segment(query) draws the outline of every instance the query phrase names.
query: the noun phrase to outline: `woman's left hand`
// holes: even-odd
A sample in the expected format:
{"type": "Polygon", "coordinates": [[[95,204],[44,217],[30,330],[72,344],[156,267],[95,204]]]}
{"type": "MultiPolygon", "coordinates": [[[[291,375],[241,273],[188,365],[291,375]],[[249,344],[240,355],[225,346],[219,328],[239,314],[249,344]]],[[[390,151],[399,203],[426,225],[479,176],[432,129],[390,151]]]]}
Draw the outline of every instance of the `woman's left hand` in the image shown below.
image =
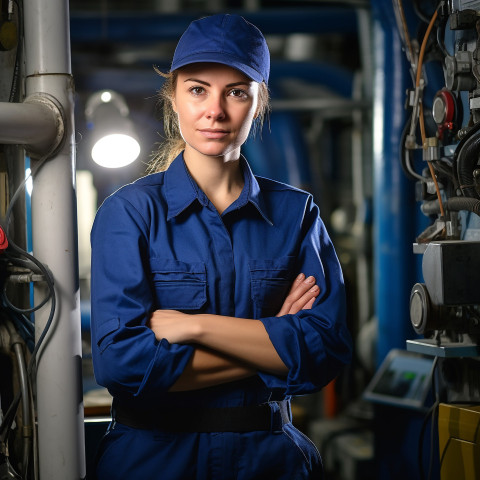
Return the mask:
{"type": "Polygon", "coordinates": [[[170,343],[187,343],[192,341],[195,324],[195,316],[186,314],[175,310],[156,310],[151,315],[147,323],[147,325],[154,333],[158,341],[164,338],[170,343]]]}

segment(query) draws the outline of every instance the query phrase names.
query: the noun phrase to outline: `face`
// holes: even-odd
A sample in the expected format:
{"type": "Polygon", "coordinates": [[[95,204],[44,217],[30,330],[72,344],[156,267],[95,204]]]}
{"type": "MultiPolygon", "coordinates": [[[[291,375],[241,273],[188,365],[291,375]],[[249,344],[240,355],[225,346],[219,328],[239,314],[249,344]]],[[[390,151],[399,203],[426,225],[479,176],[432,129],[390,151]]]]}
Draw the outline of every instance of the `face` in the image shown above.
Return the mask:
{"type": "Polygon", "coordinates": [[[197,155],[221,157],[226,161],[239,159],[240,153],[240,148],[247,138],[257,109],[259,84],[253,81],[238,70],[221,64],[209,63],[198,63],[181,68],[178,72],[175,94],[172,103],[173,109],[177,113],[179,125],[182,136],[186,143],[185,158],[191,158],[197,155]]]}

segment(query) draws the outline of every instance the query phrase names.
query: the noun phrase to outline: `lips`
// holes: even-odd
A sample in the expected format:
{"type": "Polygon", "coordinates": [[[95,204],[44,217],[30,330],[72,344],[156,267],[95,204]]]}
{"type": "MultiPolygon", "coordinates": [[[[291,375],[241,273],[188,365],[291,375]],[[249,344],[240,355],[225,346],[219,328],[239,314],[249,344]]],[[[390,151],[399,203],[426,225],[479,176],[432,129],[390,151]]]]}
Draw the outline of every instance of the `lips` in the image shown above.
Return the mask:
{"type": "Polygon", "coordinates": [[[204,136],[207,138],[212,139],[220,139],[225,137],[229,134],[229,130],[219,129],[211,129],[207,128],[209,129],[200,129],[199,132],[204,136]]]}

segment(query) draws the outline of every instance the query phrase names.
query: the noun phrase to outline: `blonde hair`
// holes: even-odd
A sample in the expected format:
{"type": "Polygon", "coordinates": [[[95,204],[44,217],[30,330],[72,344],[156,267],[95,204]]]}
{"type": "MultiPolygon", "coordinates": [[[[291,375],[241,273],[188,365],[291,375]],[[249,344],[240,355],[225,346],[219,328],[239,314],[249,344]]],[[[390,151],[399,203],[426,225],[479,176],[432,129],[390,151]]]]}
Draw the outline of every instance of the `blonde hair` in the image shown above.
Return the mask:
{"type": "MultiPolygon", "coordinates": [[[[172,101],[174,97],[178,75],[176,70],[172,72],[165,73],[154,67],[155,71],[166,80],[159,91],[159,98],[160,104],[163,110],[164,130],[165,135],[157,150],[153,154],[147,169],[149,173],[153,173],[167,170],[172,161],[185,149],[185,142],[181,135],[177,116],[173,108],[172,101]]],[[[263,82],[259,85],[258,112],[251,130],[251,134],[255,135],[257,131],[261,131],[264,121],[270,110],[268,86],[263,82]]]]}

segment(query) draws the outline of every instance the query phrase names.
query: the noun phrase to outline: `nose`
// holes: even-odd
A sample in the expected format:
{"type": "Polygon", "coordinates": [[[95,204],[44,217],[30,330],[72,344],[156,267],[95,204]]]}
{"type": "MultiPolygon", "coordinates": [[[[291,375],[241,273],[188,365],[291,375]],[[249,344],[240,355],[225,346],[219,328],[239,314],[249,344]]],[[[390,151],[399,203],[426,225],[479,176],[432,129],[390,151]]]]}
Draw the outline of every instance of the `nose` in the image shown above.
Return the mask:
{"type": "Polygon", "coordinates": [[[223,101],[223,97],[220,95],[212,92],[209,96],[206,106],[206,110],[205,114],[207,118],[211,119],[218,120],[225,118],[225,110],[223,101]]]}

